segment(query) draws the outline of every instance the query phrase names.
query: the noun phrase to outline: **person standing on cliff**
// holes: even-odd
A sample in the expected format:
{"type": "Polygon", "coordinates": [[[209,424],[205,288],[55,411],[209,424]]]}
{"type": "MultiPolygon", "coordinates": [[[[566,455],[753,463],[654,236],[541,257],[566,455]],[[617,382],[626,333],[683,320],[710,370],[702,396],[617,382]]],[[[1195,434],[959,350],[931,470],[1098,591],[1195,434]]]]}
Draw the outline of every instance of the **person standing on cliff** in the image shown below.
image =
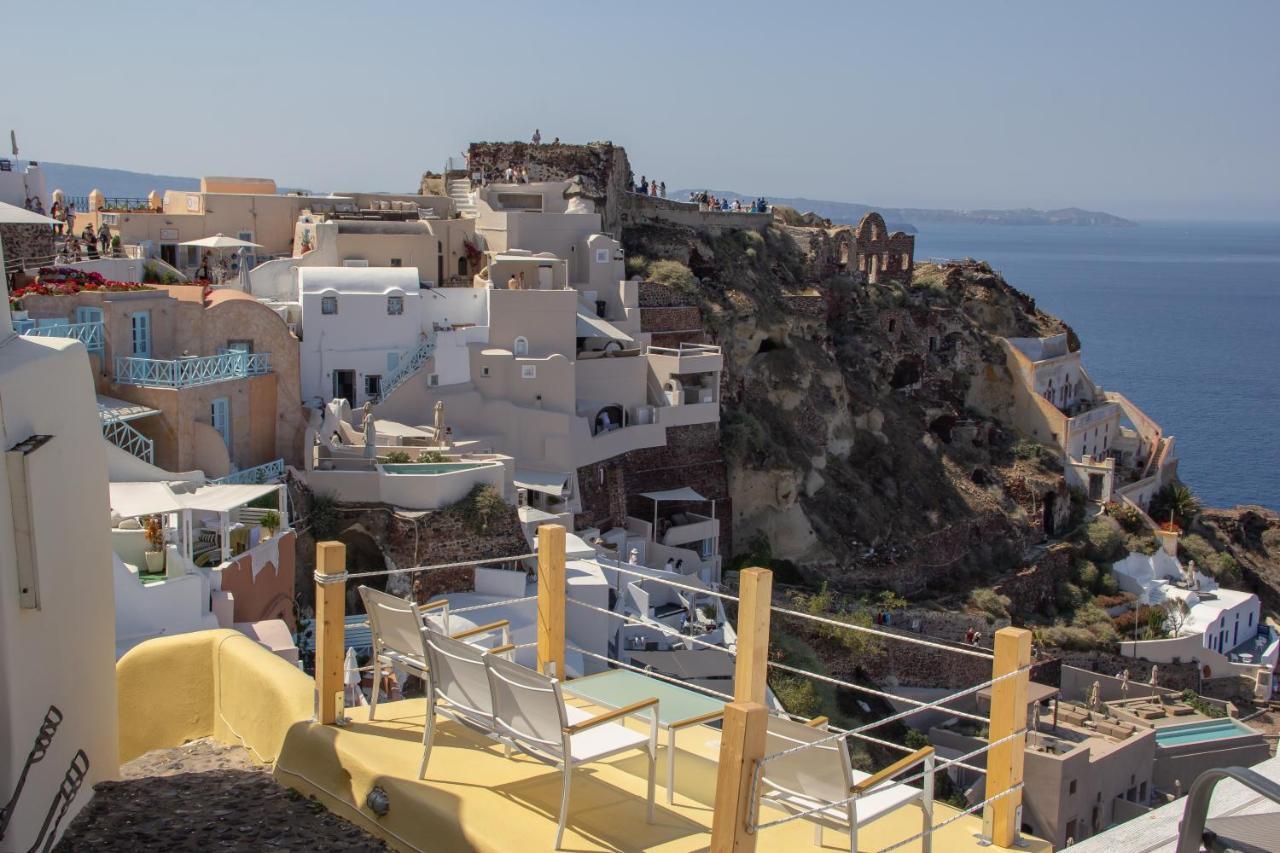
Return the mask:
{"type": "Polygon", "coordinates": [[[539,129],[536,128],[532,137],[532,143],[536,146],[541,144],[541,135],[539,129]]]}
{"type": "Polygon", "coordinates": [[[666,185],[664,180],[659,186],[659,197],[666,199],[666,185]]]}

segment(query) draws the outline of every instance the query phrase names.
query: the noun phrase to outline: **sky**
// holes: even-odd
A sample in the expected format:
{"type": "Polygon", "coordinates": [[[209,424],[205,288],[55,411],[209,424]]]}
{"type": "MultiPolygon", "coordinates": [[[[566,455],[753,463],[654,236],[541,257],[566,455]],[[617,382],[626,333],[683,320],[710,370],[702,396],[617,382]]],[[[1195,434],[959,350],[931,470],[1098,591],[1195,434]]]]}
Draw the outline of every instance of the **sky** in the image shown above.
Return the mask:
{"type": "Polygon", "coordinates": [[[185,176],[228,174],[273,177],[282,185],[314,189],[407,191],[473,140],[527,139],[537,126],[546,140],[610,140],[627,148],[634,170],[677,186],[868,203],[888,207],[994,208],[1075,206],[1145,219],[1280,220],[1280,2],[1048,2],[909,2],[541,2],[154,2],[91,3],[4,0],[0,130],[16,128],[23,157],[185,176]]]}

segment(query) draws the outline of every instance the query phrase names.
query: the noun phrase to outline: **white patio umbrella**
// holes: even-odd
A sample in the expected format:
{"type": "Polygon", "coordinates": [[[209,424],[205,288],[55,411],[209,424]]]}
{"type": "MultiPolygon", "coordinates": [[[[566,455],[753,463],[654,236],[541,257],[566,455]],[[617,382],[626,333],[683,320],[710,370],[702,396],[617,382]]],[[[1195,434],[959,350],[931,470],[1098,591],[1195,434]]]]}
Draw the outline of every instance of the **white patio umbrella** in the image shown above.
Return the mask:
{"type": "MultiPolygon", "coordinates": [[[[219,252],[219,259],[223,258],[222,252],[229,249],[256,248],[263,248],[259,244],[224,235],[220,233],[210,237],[202,238],[183,242],[178,245],[193,246],[215,250],[219,252]]],[[[221,272],[218,279],[221,284],[221,272]]]]}

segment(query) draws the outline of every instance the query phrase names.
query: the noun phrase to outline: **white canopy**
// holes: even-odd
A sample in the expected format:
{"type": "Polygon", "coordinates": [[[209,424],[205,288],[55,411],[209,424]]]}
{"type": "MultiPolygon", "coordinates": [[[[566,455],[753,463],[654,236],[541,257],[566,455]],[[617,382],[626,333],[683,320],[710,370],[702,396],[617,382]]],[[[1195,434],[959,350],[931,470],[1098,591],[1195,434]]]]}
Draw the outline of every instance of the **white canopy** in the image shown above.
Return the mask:
{"type": "Polygon", "coordinates": [[[122,400],[108,396],[99,394],[97,398],[100,418],[104,423],[115,421],[129,421],[148,416],[158,414],[159,410],[134,402],[122,400]]]}
{"type": "Polygon", "coordinates": [[[260,244],[229,237],[220,233],[210,237],[202,238],[183,242],[178,245],[220,249],[231,248],[262,248],[260,244]]]}
{"type": "Polygon", "coordinates": [[[0,224],[31,224],[53,226],[62,224],[49,217],[24,208],[6,203],[0,201],[0,224]]]}
{"type": "Polygon", "coordinates": [[[541,492],[556,497],[561,497],[565,489],[569,474],[565,472],[551,472],[520,468],[516,468],[513,480],[517,487],[541,492]]]}
{"type": "Polygon", "coordinates": [[[577,312],[577,327],[576,336],[590,338],[608,338],[621,341],[633,341],[631,337],[603,319],[591,315],[583,312],[577,312]]]}
{"type": "Polygon", "coordinates": [[[558,516],[530,506],[522,506],[518,508],[518,516],[521,522],[526,523],[541,523],[557,521],[558,516]]]}
{"type": "Polygon", "coordinates": [[[185,509],[215,512],[228,512],[232,509],[242,506],[259,497],[277,491],[279,485],[225,484],[197,484],[177,482],[125,482],[110,484],[110,498],[111,510],[122,518],[181,511],[185,509]]]}
{"type": "Polygon", "coordinates": [[[708,501],[709,499],[702,496],[690,487],[684,487],[677,489],[641,493],[641,496],[649,498],[655,501],[708,501]]]}

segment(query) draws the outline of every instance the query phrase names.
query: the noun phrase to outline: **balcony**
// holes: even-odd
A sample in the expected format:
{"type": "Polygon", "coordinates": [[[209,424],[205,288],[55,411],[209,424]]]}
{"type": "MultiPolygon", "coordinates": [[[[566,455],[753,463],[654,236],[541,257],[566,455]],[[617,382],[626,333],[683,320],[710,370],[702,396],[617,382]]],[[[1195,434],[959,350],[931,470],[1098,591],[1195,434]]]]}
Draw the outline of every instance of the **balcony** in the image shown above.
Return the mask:
{"type": "Polygon", "coordinates": [[[723,370],[723,359],[721,348],[715,345],[682,343],[678,348],[654,346],[647,346],[646,353],[656,373],[671,375],[710,372],[723,370]]]}
{"type": "Polygon", "coordinates": [[[164,360],[135,357],[116,357],[115,362],[116,383],[153,387],[184,388],[267,374],[271,372],[270,353],[249,353],[241,351],[227,351],[214,356],[201,356],[164,360]]]}
{"type": "Polygon", "coordinates": [[[35,326],[31,320],[15,322],[14,329],[25,337],[51,337],[72,338],[84,344],[89,352],[103,352],[104,338],[103,324],[102,321],[78,323],[61,323],[43,326],[35,326]]]}

